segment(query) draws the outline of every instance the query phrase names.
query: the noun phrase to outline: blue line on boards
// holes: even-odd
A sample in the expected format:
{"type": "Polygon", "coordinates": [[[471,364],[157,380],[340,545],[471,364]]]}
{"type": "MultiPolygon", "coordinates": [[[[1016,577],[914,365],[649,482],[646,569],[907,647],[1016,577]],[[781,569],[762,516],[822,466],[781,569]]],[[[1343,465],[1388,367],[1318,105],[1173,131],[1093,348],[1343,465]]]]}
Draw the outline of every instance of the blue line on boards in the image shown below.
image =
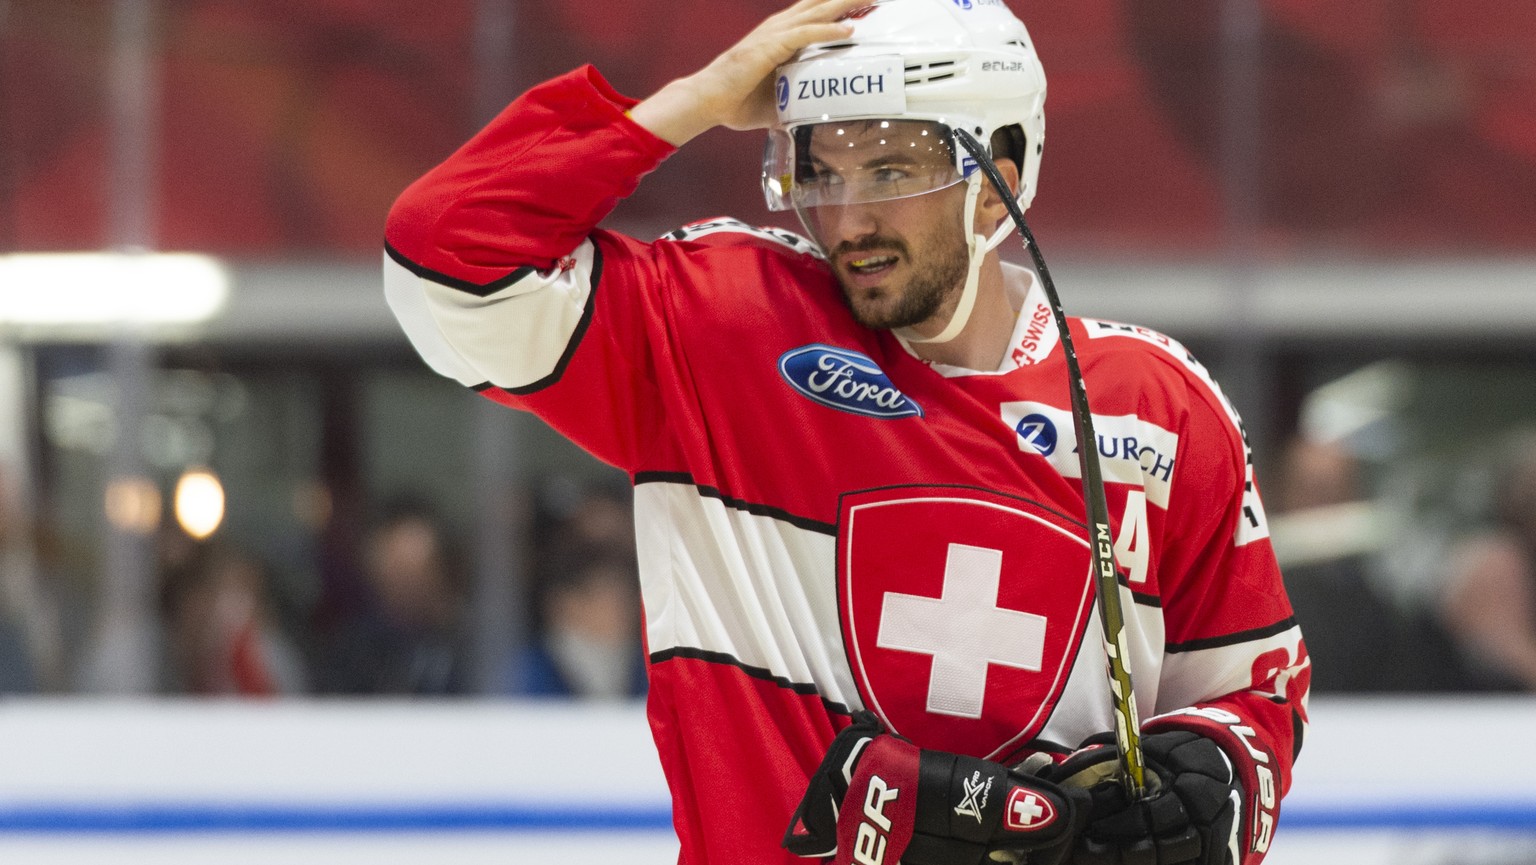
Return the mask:
{"type": "MultiPolygon", "coordinates": [[[[267,833],[340,833],[371,834],[401,832],[672,832],[671,811],[666,805],[540,804],[275,805],[256,803],[108,803],[31,805],[12,803],[0,806],[0,835],[267,833]]],[[[1536,834],[1536,800],[1531,801],[1321,805],[1303,802],[1281,810],[1281,831],[1330,831],[1413,830],[1428,832],[1475,829],[1536,834]]]]}

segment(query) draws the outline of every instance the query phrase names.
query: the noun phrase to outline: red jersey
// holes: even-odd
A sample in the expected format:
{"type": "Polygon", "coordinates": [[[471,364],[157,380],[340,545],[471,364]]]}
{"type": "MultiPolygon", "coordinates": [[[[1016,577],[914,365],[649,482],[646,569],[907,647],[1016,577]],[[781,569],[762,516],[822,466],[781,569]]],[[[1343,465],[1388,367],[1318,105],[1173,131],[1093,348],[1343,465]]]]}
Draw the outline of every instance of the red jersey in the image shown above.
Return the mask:
{"type": "MultiPolygon", "coordinates": [[[[673,149],[624,116],[630,102],[587,67],[533,89],[401,197],[389,217],[385,293],[415,346],[433,368],[503,404],[533,412],[594,455],[627,471],[633,480],[650,682],[648,715],[671,789],[683,863],[793,863],[779,843],[810,774],[851,711],[868,708],[917,745],[1013,763],[1035,750],[1061,753],[1112,724],[1063,354],[1045,301],[1030,272],[1011,267],[1006,278],[1020,317],[1001,369],[974,372],[921,361],[896,336],[856,324],[815,245],[793,234],[722,219],[696,224],[649,244],[595,227],[673,149]]],[[[1304,727],[1309,662],[1281,582],[1238,418],[1202,366],[1174,340],[1148,330],[1105,321],[1070,322],[1093,407],[1117,550],[1137,706],[1147,728],[1193,727],[1220,742],[1244,778],[1243,845],[1247,865],[1263,857],[1304,727]]]]}

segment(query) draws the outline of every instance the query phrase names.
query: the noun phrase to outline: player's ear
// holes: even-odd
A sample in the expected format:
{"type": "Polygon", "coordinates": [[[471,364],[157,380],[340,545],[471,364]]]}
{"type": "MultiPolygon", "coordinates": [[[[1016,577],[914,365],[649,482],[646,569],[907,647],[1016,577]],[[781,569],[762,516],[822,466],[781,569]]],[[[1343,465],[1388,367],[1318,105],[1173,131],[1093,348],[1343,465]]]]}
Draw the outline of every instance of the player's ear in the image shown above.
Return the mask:
{"type": "MultiPolygon", "coordinates": [[[[984,177],[977,207],[976,228],[979,233],[989,234],[999,222],[1009,218],[1006,204],[998,194],[993,185],[984,177]]],[[[1020,175],[1017,163],[1012,158],[1002,157],[995,160],[995,165],[1015,197],[1019,189],[1020,175]]]]}

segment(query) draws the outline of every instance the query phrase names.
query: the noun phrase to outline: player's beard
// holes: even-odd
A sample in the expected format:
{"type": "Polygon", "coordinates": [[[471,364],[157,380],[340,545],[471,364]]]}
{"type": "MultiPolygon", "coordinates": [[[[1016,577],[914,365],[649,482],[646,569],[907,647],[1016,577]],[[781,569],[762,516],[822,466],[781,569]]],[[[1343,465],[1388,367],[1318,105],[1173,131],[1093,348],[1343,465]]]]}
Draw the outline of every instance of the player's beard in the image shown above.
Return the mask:
{"type": "Polygon", "coordinates": [[[951,312],[958,301],[958,294],[967,274],[970,256],[959,230],[936,227],[931,233],[918,239],[917,247],[924,252],[921,261],[912,255],[908,244],[898,239],[875,235],[838,246],[829,257],[838,261],[843,253],[874,252],[893,252],[900,255],[910,271],[903,287],[881,286],[886,291],[899,291],[893,305],[877,306],[861,301],[858,295],[865,290],[846,283],[840,270],[836,272],[844,303],[859,323],[869,328],[885,330],[911,327],[932,320],[948,306],[951,312]]]}

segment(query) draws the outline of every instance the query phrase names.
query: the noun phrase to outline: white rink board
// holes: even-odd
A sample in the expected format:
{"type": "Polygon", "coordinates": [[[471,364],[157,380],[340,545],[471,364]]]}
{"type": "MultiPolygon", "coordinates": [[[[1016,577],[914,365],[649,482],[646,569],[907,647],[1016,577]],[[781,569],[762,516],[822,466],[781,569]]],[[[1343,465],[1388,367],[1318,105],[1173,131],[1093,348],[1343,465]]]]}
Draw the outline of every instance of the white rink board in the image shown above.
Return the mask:
{"type": "MultiPolygon", "coordinates": [[[[259,863],[521,865],[620,862],[630,865],[673,865],[678,847],[667,823],[668,796],[639,704],[593,709],[552,703],[336,701],[257,702],[0,700],[0,862],[33,865],[255,865],[259,863]]],[[[1536,862],[1536,728],[1536,699],[1457,696],[1444,699],[1314,699],[1313,724],[1268,862],[1273,865],[1504,865],[1536,862]]]]}
{"type": "Polygon", "coordinates": [[[560,703],[340,701],[126,701],[80,700],[0,700],[0,863],[34,865],[306,865],[437,865],[565,865],[584,861],[668,865],[677,862],[677,843],[667,823],[669,800],[641,705],[576,707],[560,703]]]}

